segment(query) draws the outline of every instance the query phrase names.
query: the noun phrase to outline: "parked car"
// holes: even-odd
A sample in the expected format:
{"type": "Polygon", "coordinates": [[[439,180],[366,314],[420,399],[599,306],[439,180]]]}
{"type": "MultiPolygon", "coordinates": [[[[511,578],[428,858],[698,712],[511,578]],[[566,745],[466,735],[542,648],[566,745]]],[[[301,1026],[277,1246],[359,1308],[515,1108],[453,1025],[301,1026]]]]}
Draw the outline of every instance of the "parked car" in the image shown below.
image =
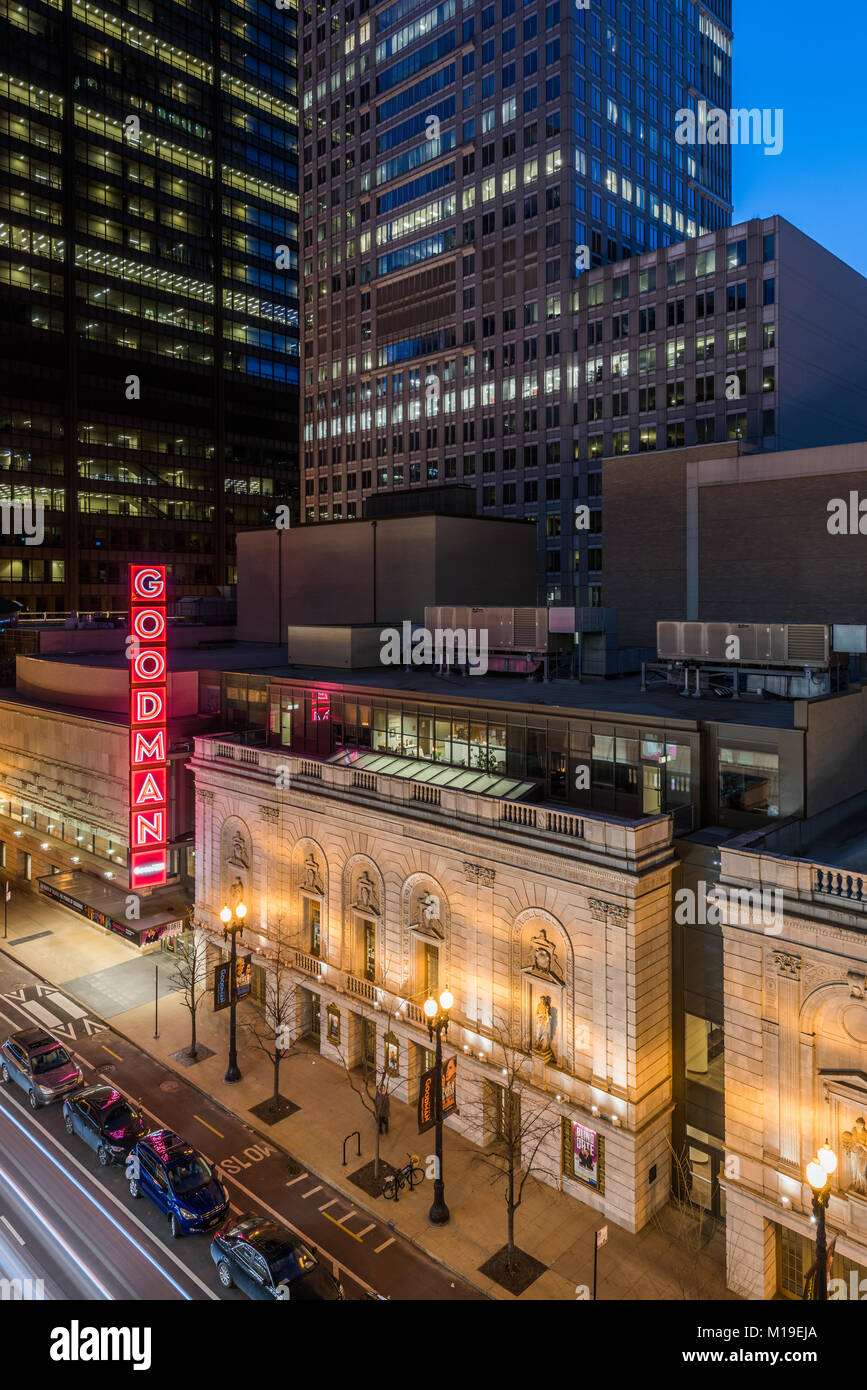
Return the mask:
{"type": "Polygon", "coordinates": [[[63,1111],[66,1129],[69,1134],[78,1134],[96,1153],[101,1165],[122,1162],[138,1138],[144,1133],[145,1123],[140,1108],[110,1085],[90,1085],[63,1100],[63,1111]]]}
{"type": "Polygon", "coordinates": [[[253,1300],[302,1301],[335,1301],[344,1299],[343,1288],[294,1234],[273,1220],[248,1213],[228,1219],[215,1234],[210,1249],[221,1284],[226,1288],[236,1286],[253,1300]]]}
{"type": "Polygon", "coordinates": [[[59,1099],[80,1086],[84,1080],[83,1072],[65,1047],[42,1028],[30,1027],[11,1035],[0,1047],[0,1079],[4,1083],[15,1082],[27,1093],[30,1105],[33,1110],[59,1099]]]}
{"type": "Polygon", "coordinates": [[[135,1198],[145,1195],[168,1217],[172,1236],[176,1238],[183,1234],[206,1231],[221,1223],[228,1210],[228,1194],[206,1160],[186,1141],[171,1130],[161,1129],[149,1133],[136,1141],[127,1158],[127,1174],[136,1174],[129,1177],[129,1192],[135,1198]]]}

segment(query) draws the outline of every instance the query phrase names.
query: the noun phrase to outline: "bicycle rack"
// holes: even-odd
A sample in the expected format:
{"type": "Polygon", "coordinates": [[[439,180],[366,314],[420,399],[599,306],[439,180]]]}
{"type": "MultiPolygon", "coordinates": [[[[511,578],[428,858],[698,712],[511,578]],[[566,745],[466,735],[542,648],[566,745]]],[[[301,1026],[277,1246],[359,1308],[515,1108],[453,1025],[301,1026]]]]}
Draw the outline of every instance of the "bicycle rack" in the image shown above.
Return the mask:
{"type": "Polygon", "coordinates": [[[361,1153],[360,1146],[360,1131],[356,1130],[347,1135],[343,1142],[343,1166],[347,1166],[346,1153],[346,1144],[351,1138],[355,1137],[357,1141],[357,1155],[359,1158],[361,1153]]]}

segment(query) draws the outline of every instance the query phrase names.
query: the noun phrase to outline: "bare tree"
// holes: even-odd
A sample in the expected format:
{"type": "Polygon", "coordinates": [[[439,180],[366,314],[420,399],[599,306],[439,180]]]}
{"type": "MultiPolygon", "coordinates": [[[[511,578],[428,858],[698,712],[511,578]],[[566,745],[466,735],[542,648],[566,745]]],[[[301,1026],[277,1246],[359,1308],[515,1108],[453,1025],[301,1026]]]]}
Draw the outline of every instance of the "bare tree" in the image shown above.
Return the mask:
{"type": "Polygon", "coordinates": [[[509,1276],[517,1271],[517,1252],[515,1242],[515,1217],[522,1203],[526,1184],[532,1173],[554,1177],[540,1160],[540,1152],[547,1139],[556,1132],[559,1153],[560,1114],[550,1101],[539,1102],[538,1093],[533,1093],[531,1103],[522,1105],[522,1099],[531,1082],[532,1060],[522,1049],[520,1037],[515,1034],[510,1022],[502,1020],[493,1024],[492,1030],[500,1073],[498,1082],[502,1095],[497,1098],[499,1114],[495,1117],[487,1113],[483,1102],[482,1128],[486,1139],[492,1127],[497,1135],[496,1142],[475,1158],[492,1170],[491,1183],[504,1183],[507,1220],[506,1265],[509,1276]]]}
{"type": "MultiPolygon", "coordinates": [[[[383,1102],[377,1097],[384,1096],[386,1106],[390,1105],[390,1087],[394,1077],[388,1066],[387,1048],[383,1040],[381,1055],[371,1063],[362,1051],[362,1060],[360,1068],[351,1066],[345,1047],[339,1054],[350,1086],[373,1121],[375,1138],[374,1155],[374,1180],[379,1179],[380,1161],[380,1113],[383,1102]]],[[[383,990],[383,1002],[378,1010],[371,1007],[369,1013],[362,1004],[362,1020],[380,1019],[386,1022],[385,1034],[390,1033],[394,1012],[391,994],[383,990]]]]}
{"type": "Polygon", "coordinates": [[[270,960],[271,969],[267,973],[263,1014],[245,1022],[245,1027],[252,1041],[269,1060],[273,1070],[273,1092],[269,1108],[273,1113],[280,1110],[280,1074],[281,1064],[296,1053],[300,1032],[298,1025],[297,993],[289,968],[295,958],[283,939],[278,921],[277,932],[270,960]]]}
{"type": "Polygon", "coordinates": [[[206,941],[201,924],[195,915],[195,910],[191,907],[188,911],[188,924],[183,933],[175,939],[175,959],[170,981],[178,990],[183,1004],[190,1014],[191,1024],[191,1042],[187,1050],[190,1057],[196,1059],[198,1051],[196,1025],[198,1008],[206,992],[206,941]]]}

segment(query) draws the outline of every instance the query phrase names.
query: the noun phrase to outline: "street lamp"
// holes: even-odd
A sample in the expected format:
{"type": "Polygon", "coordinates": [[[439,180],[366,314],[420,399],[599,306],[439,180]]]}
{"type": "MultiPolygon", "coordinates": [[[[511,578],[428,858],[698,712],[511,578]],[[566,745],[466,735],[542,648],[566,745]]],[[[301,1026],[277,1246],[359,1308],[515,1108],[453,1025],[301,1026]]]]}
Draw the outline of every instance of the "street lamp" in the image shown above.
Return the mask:
{"type": "Polygon", "coordinates": [[[242,1077],[237,1063],[236,1036],[236,1015],[237,993],[236,965],[237,957],[236,947],[237,937],[242,931],[244,919],[247,913],[247,906],[240,901],[233,910],[227,906],[220,911],[220,918],[224,925],[224,940],[227,935],[231,935],[230,974],[230,1021],[228,1065],[224,1080],[228,1083],[238,1082],[242,1077]]]}
{"type": "Polygon", "coordinates": [[[826,1140],[825,1145],[819,1149],[815,1158],[806,1165],[806,1176],[812,1190],[812,1208],[817,1227],[816,1248],[816,1272],[813,1287],[813,1300],[818,1301],[827,1301],[827,1255],[825,1215],[831,1192],[831,1178],[837,1167],[837,1157],[826,1140]]]}
{"type": "Polygon", "coordinates": [[[454,1002],[452,994],[446,989],[441,992],[438,1001],[432,997],[424,1001],[423,1010],[427,1020],[430,1039],[436,1038],[436,1050],[434,1090],[435,1138],[436,1166],[433,1202],[429,1212],[429,1219],[432,1224],[446,1224],[451,1217],[444,1199],[443,1156],[442,1051],[442,1036],[448,1032],[449,1012],[454,1002]]]}

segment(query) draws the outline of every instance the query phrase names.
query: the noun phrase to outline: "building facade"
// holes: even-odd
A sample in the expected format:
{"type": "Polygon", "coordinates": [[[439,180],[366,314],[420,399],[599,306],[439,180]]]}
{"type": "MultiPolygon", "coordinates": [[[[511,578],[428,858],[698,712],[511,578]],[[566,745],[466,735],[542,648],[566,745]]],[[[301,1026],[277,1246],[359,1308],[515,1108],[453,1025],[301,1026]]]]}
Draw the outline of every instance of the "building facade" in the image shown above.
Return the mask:
{"type": "Polygon", "coordinates": [[[126,610],[126,563],[157,558],[168,565],[173,598],[234,583],[234,528],[270,521],[278,504],[297,509],[298,270],[296,9],[255,0],[191,7],[179,0],[128,0],[102,8],[75,0],[28,0],[1,7],[5,73],[0,80],[0,316],[4,346],[0,368],[0,501],[43,510],[43,543],[25,545],[20,516],[5,517],[0,542],[0,583],[32,611],[126,610]]]}
{"type": "Polygon", "coordinates": [[[755,454],[744,440],[645,455],[605,459],[602,483],[606,544],[610,565],[605,600],[618,610],[618,636],[623,643],[655,644],[658,618],[725,622],[742,613],[757,622],[864,624],[867,614],[864,590],[864,544],[858,507],[867,496],[867,442],[755,454]],[[760,554],[762,585],[757,589],[753,564],[760,554]],[[855,495],[854,525],[851,499],[855,495]]]}
{"type": "Polygon", "coordinates": [[[546,571],[547,545],[540,544],[540,588],[562,602],[594,602],[601,578],[585,551],[574,569],[572,497],[585,499],[590,461],[582,439],[575,455],[573,373],[587,358],[573,317],[589,303],[584,270],[727,228],[730,217],[730,146],[681,146],[675,139],[675,113],[704,101],[730,107],[731,32],[729,0],[700,5],[665,0],[583,7],[559,1],[399,1],[370,10],[362,0],[339,7],[312,0],[302,10],[303,518],[307,521],[360,516],[363,498],[373,492],[457,479],[475,485],[483,508],[508,516],[532,516],[547,538],[548,514],[559,522],[568,564],[546,571]]]}
{"type": "Polygon", "coordinates": [[[422,1074],[433,1062],[422,1002],[447,985],[455,999],[445,1051],[457,1059],[458,1115],[447,1121],[484,1148],[497,1142],[504,1125],[503,1066],[518,1056],[526,1066],[519,1095],[523,1117],[545,1127],[537,1173],[629,1229],[638,1231],[668,1196],[671,1101],[670,976],[671,825],[665,816],[632,825],[598,816],[575,817],[493,796],[420,787],[396,776],[367,774],[217,737],[197,740],[193,762],[197,801],[197,915],[218,959],[225,947],[219,909],[242,899],[248,904],[243,949],[251,954],[255,973],[273,970],[278,940],[296,996],[297,1030],[317,1040],[323,1057],[346,1066],[388,1067],[390,1092],[402,1101],[415,1103],[422,1074]]]}
{"type": "Polygon", "coordinates": [[[836,830],[841,859],[827,846],[823,863],[804,845],[785,848],[746,844],[722,849],[721,884],[767,895],[778,892],[781,906],[776,916],[743,907],[733,917],[724,905],[722,931],[724,945],[726,1162],[724,1178],[729,1286],[748,1298],[803,1297],[804,1279],[815,1257],[815,1231],[805,1167],[826,1140],[839,1158],[828,1210],[828,1236],[837,1238],[829,1292],[834,1298],[861,1299],[867,1289],[867,1197],[867,938],[865,934],[863,850],[853,858],[852,845],[864,846],[862,797],[856,825],[848,819],[836,830]]]}

